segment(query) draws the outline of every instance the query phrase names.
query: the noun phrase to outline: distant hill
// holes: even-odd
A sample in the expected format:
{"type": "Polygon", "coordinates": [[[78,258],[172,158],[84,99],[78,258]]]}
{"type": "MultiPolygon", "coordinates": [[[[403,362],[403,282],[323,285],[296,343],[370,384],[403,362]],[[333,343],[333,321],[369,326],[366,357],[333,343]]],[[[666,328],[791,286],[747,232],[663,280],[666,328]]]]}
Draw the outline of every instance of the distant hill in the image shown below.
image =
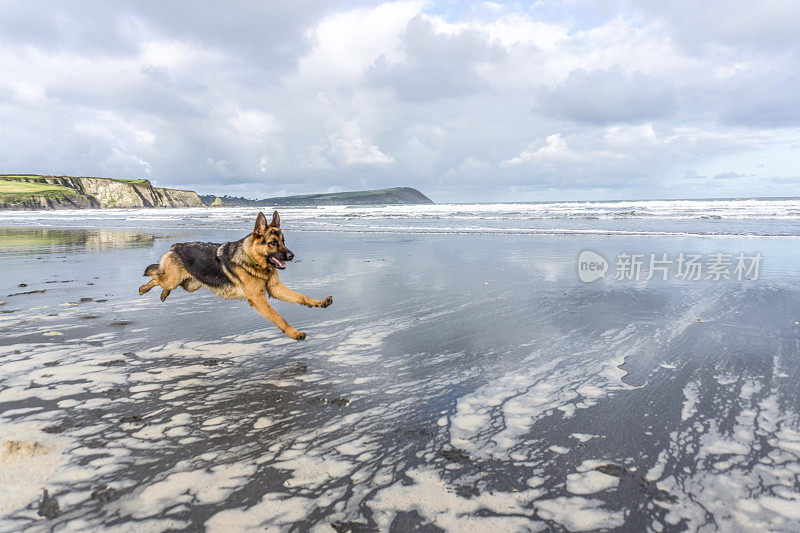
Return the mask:
{"type": "Polygon", "coordinates": [[[392,188],[360,191],[353,191],[334,193],[326,193],[267,198],[260,200],[255,200],[239,197],[206,195],[200,196],[204,203],[209,205],[218,198],[226,205],[249,207],[261,206],[350,205],[399,204],[434,204],[431,200],[419,191],[409,187],[392,188]]]}

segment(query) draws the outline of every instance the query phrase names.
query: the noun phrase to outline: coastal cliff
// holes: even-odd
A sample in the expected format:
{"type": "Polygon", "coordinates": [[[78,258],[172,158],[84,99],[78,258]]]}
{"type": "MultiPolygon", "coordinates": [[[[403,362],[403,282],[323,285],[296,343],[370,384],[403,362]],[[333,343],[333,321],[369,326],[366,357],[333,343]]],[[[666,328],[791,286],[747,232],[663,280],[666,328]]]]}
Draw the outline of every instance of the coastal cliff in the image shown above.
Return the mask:
{"type": "Polygon", "coordinates": [[[26,175],[0,175],[0,209],[15,209],[20,210],[35,209],[119,208],[164,207],[200,207],[204,205],[197,193],[191,191],[154,187],[149,180],[124,180],[105,178],[85,177],[26,175]]]}

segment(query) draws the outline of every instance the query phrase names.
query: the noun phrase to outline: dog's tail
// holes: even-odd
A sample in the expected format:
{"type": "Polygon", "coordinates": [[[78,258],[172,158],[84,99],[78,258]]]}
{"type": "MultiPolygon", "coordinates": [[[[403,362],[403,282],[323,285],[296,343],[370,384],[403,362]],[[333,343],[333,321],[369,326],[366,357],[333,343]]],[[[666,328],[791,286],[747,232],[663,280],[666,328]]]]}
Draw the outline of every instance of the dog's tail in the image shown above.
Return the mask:
{"type": "Polygon", "coordinates": [[[147,266],[145,270],[143,275],[146,276],[155,276],[159,271],[159,264],[152,264],[148,266],[147,266]]]}

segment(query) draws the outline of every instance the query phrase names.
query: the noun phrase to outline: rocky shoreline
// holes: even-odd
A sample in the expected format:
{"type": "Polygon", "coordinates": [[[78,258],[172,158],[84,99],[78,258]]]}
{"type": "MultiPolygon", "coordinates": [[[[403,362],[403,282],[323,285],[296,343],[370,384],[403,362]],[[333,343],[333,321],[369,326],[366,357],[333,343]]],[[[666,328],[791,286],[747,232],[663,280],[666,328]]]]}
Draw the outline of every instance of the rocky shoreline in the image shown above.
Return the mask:
{"type": "Polygon", "coordinates": [[[35,196],[20,202],[4,202],[0,199],[0,210],[59,210],[99,208],[99,205],[90,198],[85,196],[77,195],[68,195],[66,196],[53,198],[45,196],[35,196]]]}
{"type": "Polygon", "coordinates": [[[200,207],[205,206],[197,193],[193,191],[155,187],[147,179],[135,180],[120,180],[108,178],[34,175],[0,175],[0,181],[19,183],[23,189],[27,183],[45,188],[40,192],[21,193],[0,195],[0,209],[13,210],[26,210],[37,209],[52,210],[63,209],[173,207],[200,207]],[[53,189],[45,189],[49,185],[53,189]]]}

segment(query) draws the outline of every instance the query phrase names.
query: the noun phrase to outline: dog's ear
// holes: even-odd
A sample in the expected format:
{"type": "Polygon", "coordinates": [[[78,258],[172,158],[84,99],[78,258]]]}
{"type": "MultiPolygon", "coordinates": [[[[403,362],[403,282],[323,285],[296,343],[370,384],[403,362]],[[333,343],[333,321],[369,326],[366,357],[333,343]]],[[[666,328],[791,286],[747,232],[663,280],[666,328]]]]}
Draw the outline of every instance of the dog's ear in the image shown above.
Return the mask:
{"type": "Polygon", "coordinates": [[[272,223],[271,221],[271,226],[276,227],[280,227],[280,218],[277,210],[275,210],[273,214],[272,223]]]}
{"type": "Polygon", "coordinates": [[[256,221],[255,226],[253,232],[254,235],[260,236],[265,234],[267,229],[267,221],[265,216],[263,212],[259,212],[256,221]]]}

